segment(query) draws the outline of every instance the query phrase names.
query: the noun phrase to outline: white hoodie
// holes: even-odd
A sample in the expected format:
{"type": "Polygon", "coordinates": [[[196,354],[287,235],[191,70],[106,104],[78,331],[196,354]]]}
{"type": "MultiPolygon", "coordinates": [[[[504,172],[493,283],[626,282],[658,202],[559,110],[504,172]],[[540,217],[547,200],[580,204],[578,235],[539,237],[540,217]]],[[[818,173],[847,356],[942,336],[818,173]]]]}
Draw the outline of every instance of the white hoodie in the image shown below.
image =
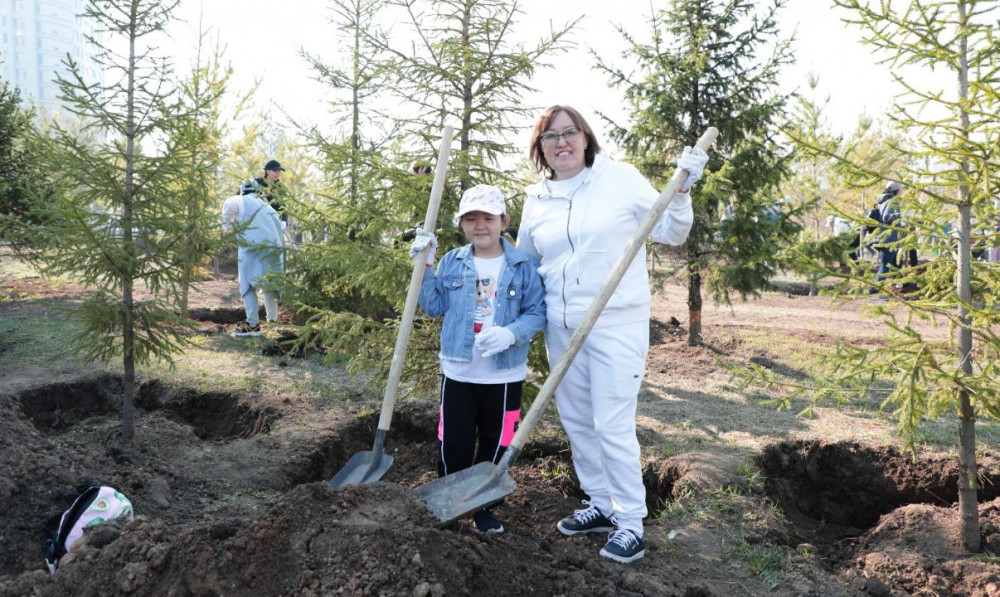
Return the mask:
{"type": "MultiPolygon", "coordinates": [[[[539,272],[545,284],[548,322],[562,327],[576,328],[597,296],[607,276],[625,250],[659,194],[635,167],[596,155],[594,164],[581,185],[567,196],[550,192],[545,180],[528,186],[516,246],[540,260],[539,272]]],[[[650,298],[645,249],[636,256],[594,327],[602,327],[648,320],[650,298]]],[[[684,194],[676,196],[649,236],[656,242],[678,245],[685,241],[694,220],[690,197],[684,194]]]]}

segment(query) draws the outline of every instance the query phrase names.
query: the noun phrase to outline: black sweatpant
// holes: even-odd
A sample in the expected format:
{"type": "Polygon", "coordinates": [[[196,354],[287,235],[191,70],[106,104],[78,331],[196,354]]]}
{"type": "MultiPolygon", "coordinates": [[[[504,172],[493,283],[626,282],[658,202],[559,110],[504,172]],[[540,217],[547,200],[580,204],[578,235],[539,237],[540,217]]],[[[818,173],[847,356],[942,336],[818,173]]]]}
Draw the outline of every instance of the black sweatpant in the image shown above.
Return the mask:
{"type": "Polygon", "coordinates": [[[520,417],[522,381],[500,384],[481,384],[455,381],[442,375],[439,428],[438,429],[439,449],[438,476],[454,473],[482,462],[498,462],[515,434],[520,417]]]}

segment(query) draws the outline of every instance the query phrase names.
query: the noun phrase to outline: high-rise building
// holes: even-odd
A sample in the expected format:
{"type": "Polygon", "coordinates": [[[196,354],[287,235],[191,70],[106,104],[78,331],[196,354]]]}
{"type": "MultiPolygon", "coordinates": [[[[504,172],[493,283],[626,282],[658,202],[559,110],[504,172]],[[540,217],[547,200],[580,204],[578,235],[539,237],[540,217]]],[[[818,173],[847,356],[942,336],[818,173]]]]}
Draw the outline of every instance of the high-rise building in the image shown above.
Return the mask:
{"type": "Polygon", "coordinates": [[[68,54],[78,65],[86,82],[100,82],[100,70],[93,58],[93,49],[84,36],[92,34],[90,20],[82,17],[85,5],[84,0],[0,0],[0,77],[20,89],[23,97],[47,114],[55,114],[60,108],[58,85],[54,82],[57,74],[66,72],[64,62],[68,54]]]}

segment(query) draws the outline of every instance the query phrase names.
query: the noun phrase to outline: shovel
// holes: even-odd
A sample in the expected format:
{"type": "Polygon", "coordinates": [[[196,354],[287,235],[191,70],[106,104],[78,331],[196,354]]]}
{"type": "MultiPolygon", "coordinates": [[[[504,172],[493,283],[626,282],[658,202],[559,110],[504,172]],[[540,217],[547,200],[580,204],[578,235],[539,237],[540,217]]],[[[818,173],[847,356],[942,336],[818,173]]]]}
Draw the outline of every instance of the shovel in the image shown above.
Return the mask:
{"type": "MultiPolygon", "coordinates": [[[[444,524],[449,523],[499,502],[516,488],[516,483],[507,471],[519,455],[530,433],[541,416],[558,386],[610,298],[656,223],[667,209],[681,184],[687,179],[688,171],[678,168],[642,223],[625,251],[620,257],[606,279],[600,292],[586,313],[563,353],[552,369],[499,463],[484,462],[438,479],[418,488],[418,492],[431,512],[444,524]]],[[[709,127],[695,146],[707,152],[719,133],[717,129],[709,127]]]]}
{"type": "MultiPolygon", "coordinates": [[[[329,482],[330,486],[337,488],[350,485],[372,483],[380,480],[393,462],[393,458],[384,452],[383,448],[392,417],[417,304],[418,297],[426,267],[425,262],[429,247],[419,252],[414,258],[413,268],[387,381],[380,416],[372,450],[356,453],[329,482]]],[[[445,126],[442,136],[431,194],[423,227],[426,232],[435,230],[453,134],[453,127],[445,126]]]]}

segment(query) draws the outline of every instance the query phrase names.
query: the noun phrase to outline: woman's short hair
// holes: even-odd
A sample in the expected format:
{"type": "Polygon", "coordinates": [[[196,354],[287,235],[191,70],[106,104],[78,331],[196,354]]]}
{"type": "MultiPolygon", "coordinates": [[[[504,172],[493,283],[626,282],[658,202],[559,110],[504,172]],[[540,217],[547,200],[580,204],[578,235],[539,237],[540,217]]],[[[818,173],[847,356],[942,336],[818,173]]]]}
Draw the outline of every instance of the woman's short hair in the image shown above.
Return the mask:
{"type": "Polygon", "coordinates": [[[572,107],[561,105],[553,105],[544,111],[536,123],[531,136],[529,155],[538,172],[544,173],[548,177],[552,177],[553,169],[546,163],[541,146],[541,135],[548,131],[551,122],[560,111],[566,113],[579,131],[585,135],[587,144],[584,154],[586,167],[592,167],[594,163],[596,154],[600,153],[601,149],[593,130],[581,114],[572,107]]]}

